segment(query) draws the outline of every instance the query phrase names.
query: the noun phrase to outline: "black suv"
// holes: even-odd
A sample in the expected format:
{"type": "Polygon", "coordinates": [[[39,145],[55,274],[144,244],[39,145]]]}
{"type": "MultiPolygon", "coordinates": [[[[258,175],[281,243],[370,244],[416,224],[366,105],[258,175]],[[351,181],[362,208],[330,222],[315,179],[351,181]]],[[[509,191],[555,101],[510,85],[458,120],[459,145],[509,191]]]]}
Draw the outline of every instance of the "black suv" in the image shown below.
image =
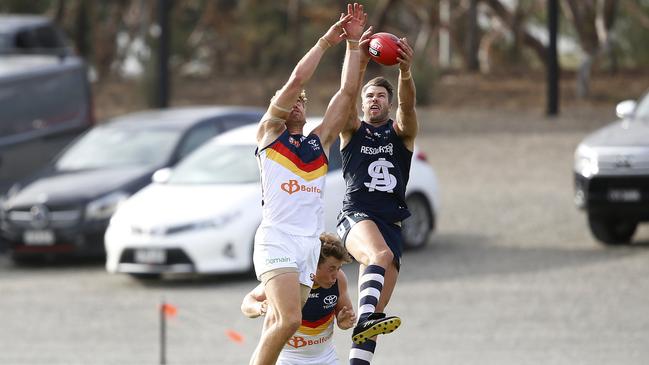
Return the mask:
{"type": "Polygon", "coordinates": [[[590,229],[595,238],[605,244],[619,244],[630,243],[639,222],[649,221],[649,93],[637,103],[631,99],[617,104],[616,113],[620,119],[592,133],[581,142],[575,152],[574,174],[575,178],[575,202],[578,207],[586,211],[590,229]]]}

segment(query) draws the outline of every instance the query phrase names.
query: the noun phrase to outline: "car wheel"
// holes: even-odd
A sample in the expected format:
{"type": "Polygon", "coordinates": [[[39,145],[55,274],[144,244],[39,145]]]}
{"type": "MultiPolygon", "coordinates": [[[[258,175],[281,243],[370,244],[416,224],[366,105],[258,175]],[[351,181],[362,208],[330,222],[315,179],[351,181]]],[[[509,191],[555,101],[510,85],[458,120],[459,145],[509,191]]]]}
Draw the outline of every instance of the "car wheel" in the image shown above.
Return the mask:
{"type": "Polygon", "coordinates": [[[413,249],[420,248],[426,245],[429,237],[434,228],[434,215],[428,200],[424,195],[416,193],[411,195],[406,198],[406,203],[411,213],[410,217],[403,221],[402,234],[403,232],[404,244],[406,249],[413,249]]]}
{"type": "Polygon", "coordinates": [[[638,222],[617,219],[589,216],[588,219],[590,229],[594,237],[601,242],[608,245],[628,244],[635,232],[637,227],[638,222]]]}

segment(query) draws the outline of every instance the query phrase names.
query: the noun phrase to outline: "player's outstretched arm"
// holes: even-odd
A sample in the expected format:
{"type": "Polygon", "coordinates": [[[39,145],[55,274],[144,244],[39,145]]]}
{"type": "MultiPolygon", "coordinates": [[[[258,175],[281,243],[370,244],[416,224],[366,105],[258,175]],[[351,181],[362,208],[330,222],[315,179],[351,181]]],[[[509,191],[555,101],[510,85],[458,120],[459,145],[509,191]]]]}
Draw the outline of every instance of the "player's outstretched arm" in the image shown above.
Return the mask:
{"type": "Polygon", "coordinates": [[[364,78],[365,71],[370,60],[369,47],[370,39],[373,33],[373,29],[371,25],[362,35],[359,41],[359,68],[358,77],[355,86],[354,97],[354,101],[350,106],[348,118],[340,133],[341,143],[339,147],[344,148],[360,125],[360,120],[358,116],[357,104],[356,102],[360,96],[362,85],[362,81],[364,78]]]}
{"type": "Polygon", "coordinates": [[[326,50],[331,47],[341,42],[345,38],[344,27],[352,18],[352,14],[341,14],[340,19],[333,24],[322,37],[320,37],[316,43],[302,58],[297,64],[287,82],[283,86],[274,96],[271,100],[269,107],[267,111],[260,121],[257,133],[257,139],[258,145],[261,149],[274,140],[284,131],[285,127],[284,123],[304,86],[310,80],[326,50]]]}
{"type": "Polygon", "coordinates": [[[363,6],[357,3],[352,4],[348,4],[348,14],[353,16],[344,28],[347,39],[347,49],[343,65],[341,79],[341,87],[331,100],[325,113],[322,124],[315,129],[314,133],[318,134],[327,152],[348,120],[349,110],[354,103],[356,84],[358,80],[359,65],[359,41],[364,29],[367,18],[367,14],[363,10],[363,6]]]}
{"type": "Polygon", "coordinates": [[[241,305],[241,310],[244,315],[249,318],[254,318],[265,315],[268,308],[267,299],[265,294],[263,285],[260,284],[247,294],[244,298],[241,305]]]}
{"type": "Polygon", "coordinates": [[[415,86],[410,69],[414,52],[404,37],[399,40],[399,66],[400,70],[398,86],[398,106],[396,116],[396,124],[395,129],[397,133],[403,140],[407,148],[414,150],[414,143],[418,130],[418,123],[415,108],[415,96],[416,98],[415,86]]]}

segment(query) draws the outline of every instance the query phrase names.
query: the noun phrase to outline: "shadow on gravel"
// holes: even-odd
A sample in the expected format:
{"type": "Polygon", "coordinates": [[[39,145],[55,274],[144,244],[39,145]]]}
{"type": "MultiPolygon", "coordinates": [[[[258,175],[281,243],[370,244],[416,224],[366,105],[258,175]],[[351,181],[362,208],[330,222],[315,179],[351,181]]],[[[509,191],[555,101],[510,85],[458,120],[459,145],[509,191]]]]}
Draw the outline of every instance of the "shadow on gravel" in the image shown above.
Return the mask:
{"type": "Polygon", "coordinates": [[[194,275],[190,274],[184,275],[176,275],[160,277],[155,275],[141,276],[134,276],[130,279],[137,284],[147,288],[191,288],[214,287],[221,287],[231,285],[238,285],[244,283],[249,283],[252,287],[256,286],[258,282],[253,273],[244,273],[240,274],[201,275],[194,275]]]}
{"type": "Polygon", "coordinates": [[[625,246],[607,247],[594,246],[590,249],[582,249],[551,247],[511,247],[495,245],[486,238],[479,236],[448,234],[439,234],[434,236],[428,246],[420,250],[406,252],[403,259],[403,268],[398,280],[402,281],[445,280],[472,277],[481,277],[489,275],[503,275],[539,272],[581,265],[588,265],[599,262],[616,260],[631,256],[645,251],[649,246],[647,241],[625,246]]]}
{"type": "Polygon", "coordinates": [[[65,257],[67,256],[51,257],[46,256],[44,257],[35,257],[21,258],[17,261],[14,261],[8,257],[5,257],[7,267],[12,267],[18,269],[26,269],[31,271],[59,269],[67,269],[97,267],[103,266],[105,263],[105,257],[65,257]]]}

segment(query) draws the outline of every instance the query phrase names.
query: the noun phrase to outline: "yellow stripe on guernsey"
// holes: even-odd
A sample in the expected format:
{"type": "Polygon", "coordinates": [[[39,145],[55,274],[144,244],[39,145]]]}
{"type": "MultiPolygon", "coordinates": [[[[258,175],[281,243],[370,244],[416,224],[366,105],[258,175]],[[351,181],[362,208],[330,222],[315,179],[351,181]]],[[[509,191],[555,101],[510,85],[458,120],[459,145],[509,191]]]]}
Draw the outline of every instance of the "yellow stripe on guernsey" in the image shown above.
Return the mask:
{"type": "Polygon", "coordinates": [[[331,324],[334,318],[334,315],[330,315],[328,320],[320,325],[316,327],[311,327],[303,325],[302,324],[298,330],[298,332],[299,332],[305,335],[311,336],[315,336],[321,333],[326,330],[331,324]]]}
{"type": "Polygon", "coordinates": [[[266,157],[278,163],[295,174],[307,181],[311,181],[316,179],[326,174],[328,168],[326,164],[312,171],[308,172],[301,169],[293,162],[282,154],[272,149],[268,149],[266,152],[266,157]]]}

